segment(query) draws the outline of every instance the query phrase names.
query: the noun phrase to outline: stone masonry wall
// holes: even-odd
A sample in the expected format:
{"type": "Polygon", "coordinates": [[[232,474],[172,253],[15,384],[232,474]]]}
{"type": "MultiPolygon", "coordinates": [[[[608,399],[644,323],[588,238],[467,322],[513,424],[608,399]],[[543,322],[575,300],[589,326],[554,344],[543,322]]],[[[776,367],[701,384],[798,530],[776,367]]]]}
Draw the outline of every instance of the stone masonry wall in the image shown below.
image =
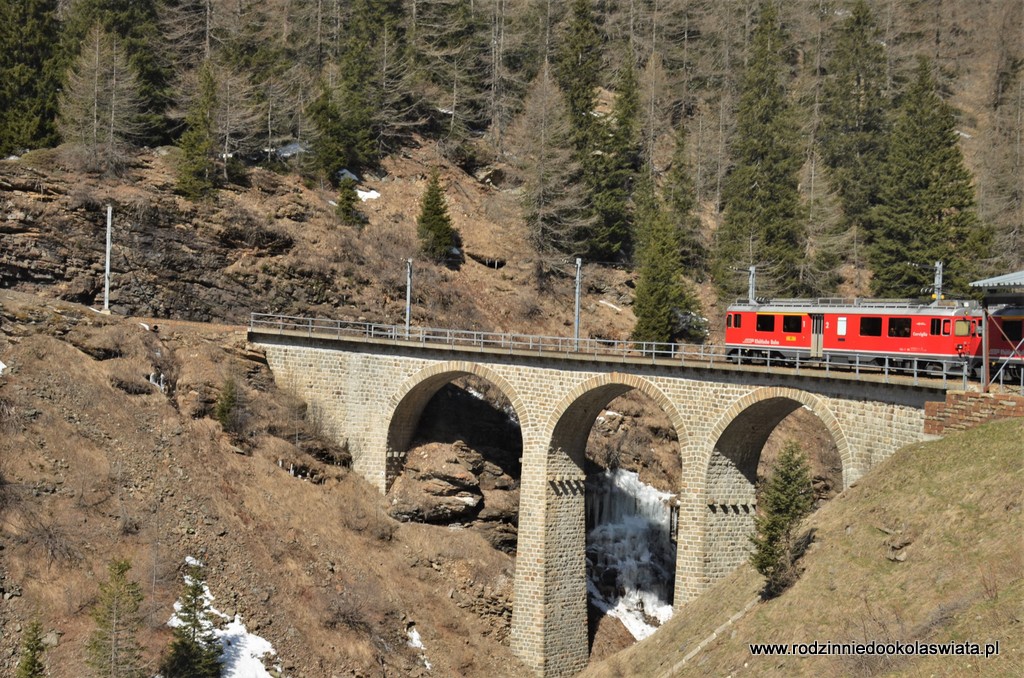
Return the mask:
{"type": "MultiPolygon", "coordinates": [[[[583,669],[587,661],[584,501],[580,449],[564,450],[559,445],[579,446],[593,425],[595,416],[615,395],[631,388],[643,392],[670,417],[678,437],[682,464],[677,541],[676,606],[681,607],[746,558],[754,508],[753,484],[728,458],[733,450],[716,451],[716,444],[739,444],[735,428],[723,439],[727,427],[754,407],[758,416],[746,417],[752,427],[768,429],[795,407],[805,406],[818,416],[835,438],[843,462],[844,486],[904,444],[921,439],[924,415],[921,406],[873,401],[860,395],[861,387],[854,381],[839,388],[825,380],[801,379],[805,389],[774,385],[770,376],[680,370],[677,366],[604,364],[600,362],[489,355],[398,346],[351,345],[323,340],[273,337],[260,341],[278,383],[320,411],[328,435],[349,445],[355,469],[384,492],[390,441],[398,447],[412,438],[420,408],[442,384],[467,373],[490,380],[510,400],[523,429],[523,466],[511,644],[515,653],[540,676],[569,676],[583,669]]],[[[767,437],[770,430],[753,430],[755,438],[767,437]]]]}
{"type": "Polygon", "coordinates": [[[930,402],[926,404],[925,434],[942,435],[950,431],[969,429],[989,421],[1015,417],[1024,417],[1024,396],[1004,394],[964,392],[951,392],[947,394],[945,402],[930,402]]]}

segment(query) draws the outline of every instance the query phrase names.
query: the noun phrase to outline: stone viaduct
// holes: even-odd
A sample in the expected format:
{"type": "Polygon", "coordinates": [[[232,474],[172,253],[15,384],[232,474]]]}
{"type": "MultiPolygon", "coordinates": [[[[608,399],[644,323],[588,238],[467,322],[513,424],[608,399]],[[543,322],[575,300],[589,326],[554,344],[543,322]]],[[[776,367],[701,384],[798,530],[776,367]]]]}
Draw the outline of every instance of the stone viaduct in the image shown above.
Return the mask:
{"type": "Polygon", "coordinates": [[[568,676],[583,670],[588,660],[583,459],[587,438],[597,416],[610,401],[633,388],[645,394],[669,416],[678,437],[683,474],[677,492],[679,507],[674,606],[679,609],[745,560],[754,512],[754,481],[761,448],[778,423],[800,406],[814,413],[831,434],[841,457],[844,488],[900,447],[924,438],[925,403],[945,398],[943,387],[893,383],[897,379],[805,369],[797,371],[719,363],[691,365],[688,361],[423,344],[413,341],[322,336],[314,332],[250,327],[249,341],[263,349],[278,384],[317,409],[330,436],[349,445],[355,470],[384,492],[389,455],[402,456],[412,441],[422,410],[440,387],[463,375],[477,375],[497,387],[511,402],[521,425],[523,442],[519,524],[511,643],[516,654],[540,676],[568,676]]]}

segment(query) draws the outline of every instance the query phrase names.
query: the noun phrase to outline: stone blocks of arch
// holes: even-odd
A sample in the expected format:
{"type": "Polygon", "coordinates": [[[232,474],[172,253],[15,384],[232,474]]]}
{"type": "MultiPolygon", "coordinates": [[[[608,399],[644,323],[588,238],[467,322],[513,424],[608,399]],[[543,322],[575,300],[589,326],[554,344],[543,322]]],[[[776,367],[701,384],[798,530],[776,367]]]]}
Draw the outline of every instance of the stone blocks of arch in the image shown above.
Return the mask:
{"type": "Polygon", "coordinates": [[[454,359],[439,352],[390,347],[377,353],[330,344],[292,345],[276,342],[262,344],[278,384],[324,412],[325,429],[332,437],[348,443],[356,470],[384,492],[388,455],[405,453],[397,447],[409,444],[421,408],[441,386],[460,375],[472,374],[489,381],[509,399],[521,424],[523,447],[519,531],[511,643],[515,652],[540,675],[570,675],[582,669],[587,660],[584,516],[580,440],[585,441],[597,413],[614,397],[633,388],[642,392],[667,414],[678,436],[682,473],[679,489],[678,554],[675,583],[677,609],[706,589],[722,572],[709,571],[704,552],[709,547],[707,479],[716,444],[731,424],[755,409],[807,407],[824,423],[840,451],[844,487],[900,447],[922,438],[924,415],[922,407],[873,401],[859,395],[855,384],[839,397],[833,384],[813,393],[814,380],[807,380],[808,389],[777,386],[743,375],[698,374],[656,365],[623,366],[581,361],[555,361],[489,354],[454,359]]]}

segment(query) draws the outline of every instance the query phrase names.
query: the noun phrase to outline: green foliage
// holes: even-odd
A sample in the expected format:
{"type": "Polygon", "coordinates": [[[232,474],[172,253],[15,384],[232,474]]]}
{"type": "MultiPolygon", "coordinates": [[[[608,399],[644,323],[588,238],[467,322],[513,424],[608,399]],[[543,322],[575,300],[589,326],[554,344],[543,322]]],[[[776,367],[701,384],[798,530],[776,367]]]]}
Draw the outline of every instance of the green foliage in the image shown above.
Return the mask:
{"type": "Polygon", "coordinates": [[[87,664],[98,678],[140,678],[145,674],[142,667],[141,649],[135,637],[141,622],[138,611],[143,598],[141,587],[127,577],[132,564],[127,560],[114,560],[108,566],[108,579],[100,584],[99,599],[91,613],[96,626],[87,644],[87,664]]]}
{"type": "Polygon", "coordinates": [[[376,158],[371,136],[372,118],[363,89],[354,82],[349,82],[338,89],[337,96],[322,83],[319,95],[309,108],[308,115],[316,131],[311,143],[314,169],[322,179],[336,186],[342,170],[347,169],[354,171],[373,163],[376,158]]]}
{"type": "Polygon", "coordinates": [[[669,342],[677,338],[701,341],[704,337],[703,326],[691,319],[700,317],[699,304],[681,276],[680,232],[670,215],[654,194],[652,184],[645,174],[637,190],[638,264],[638,277],[634,305],[636,321],[631,338],[637,342],[669,342]]]}
{"type": "Polygon", "coordinates": [[[795,581],[799,573],[795,563],[796,529],[800,521],[811,512],[813,504],[813,495],[809,468],[807,460],[798,443],[792,441],[784,449],[758,499],[758,513],[755,517],[755,534],[750,538],[754,548],[750,560],[755,569],[766,578],[762,596],[766,598],[777,596],[795,581]]]}
{"type": "Polygon", "coordinates": [[[932,281],[932,263],[944,261],[948,291],[963,294],[978,272],[978,262],[989,256],[989,231],[980,222],[975,211],[975,199],[971,176],[965,165],[959,148],[953,109],[938,96],[928,60],[920,59],[915,77],[905,96],[895,123],[884,170],[878,205],[873,214],[872,290],[878,296],[913,296],[928,291],[932,281]]]}
{"type": "Polygon", "coordinates": [[[443,191],[441,186],[438,172],[435,170],[431,175],[421,203],[421,210],[417,220],[417,232],[424,254],[435,261],[441,262],[453,259],[452,249],[460,245],[458,234],[452,225],[443,191]]]}
{"type": "Polygon", "coordinates": [[[686,130],[681,123],[677,128],[675,145],[672,156],[671,166],[668,172],[663,190],[666,202],[672,218],[679,226],[680,238],[681,264],[693,277],[699,278],[707,269],[707,249],[701,231],[701,224],[695,213],[696,205],[695,189],[686,158],[686,130]]]}
{"type": "Polygon", "coordinates": [[[208,196],[214,189],[215,166],[214,161],[216,150],[213,128],[213,117],[216,104],[216,86],[211,65],[207,59],[202,65],[199,75],[199,92],[186,117],[186,129],[179,141],[181,156],[177,169],[177,189],[183,195],[192,200],[197,200],[208,196]]]}
{"type": "Polygon", "coordinates": [[[22,640],[22,648],[19,662],[15,674],[15,678],[43,678],[45,674],[45,667],[42,660],[42,656],[45,650],[42,640],[42,624],[36,619],[29,624],[22,640]]]}
{"type": "Polygon", "coordinates": [[[202,566],[190,563],[184,576],[185,586],[176,611],[178,623],[174,628],[174,635],[168,653],[161,662],[160,671],[164,678],[217,678],[221,671],[221,649],[212,630],[213,626],[210,622],[202,566]]]}
{"type": "Polygon", "coordinates": [[[601,54],[601,37],[592,6],[591,0],[572,0],[566,32],[561,42],[558,56],[555,66],[555,77],[566,98],[571,124],[573,143],[579,153],[585,153],[594,140],[594,110],[596,102],[596,92],[600,82],[601,54]]]}
{"type": "Polygon", "coordinates": [[[716,284],[725,298],[736,297],[744,287],[737,271],[756,264],[763,273],[764,286],[774,295],[798,296],[806,291],[806,285],[797,277],[798,263],[803,254],[804,229],[798,187],[799,170],[803,159],[798,143],[798,129],[782,81],[786,39],[774,4],[766,1],[762,5],[743,81],[734,142],[735,166],[725,187],[725,220],[717,235],[713,271],[716,284]]]}
{"type": "Polygon", "coordinates": [[[360,203],[356,188],[356,181],[350,177],[344,177],[339,183],[336,213],[343,224],[353,226],[359,226],[365,223],[366,219],[364,215],[358,209],[360,203]]]}
{"type": "Polygon", "coordinates": [[[27,149],[54,144],[57,139],[55,124],[60,77],[57,63],[54,36],[58,33],[57,0],[0,0],[0,103],[0,157],[27,149]]]}
{"type": "Polygon", "coordinates": [[[225,382],[217,399],[214,410],[214,416],[221,425],[224,431],[233,432],[237,429],[239,397],[236,384],[233,378],[228,378],[225,382]]]}

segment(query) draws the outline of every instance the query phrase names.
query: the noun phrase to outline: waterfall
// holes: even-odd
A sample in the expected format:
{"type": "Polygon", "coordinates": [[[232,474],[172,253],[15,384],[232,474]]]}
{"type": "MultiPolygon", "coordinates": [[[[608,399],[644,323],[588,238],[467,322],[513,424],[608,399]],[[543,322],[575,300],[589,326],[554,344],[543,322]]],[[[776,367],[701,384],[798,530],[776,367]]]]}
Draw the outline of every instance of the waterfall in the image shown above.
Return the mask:
{"type": "Polygon", "coordinates": [[[671,532],[674,495],[660,491],[640,481],[638,473],[617,469],[603,471],[587,480],[587,540],[588,590],[592,604],[604,612],[621,620],[635,638],[640,639],[649,635],[671,617],[676,553],[671,532]]]}

